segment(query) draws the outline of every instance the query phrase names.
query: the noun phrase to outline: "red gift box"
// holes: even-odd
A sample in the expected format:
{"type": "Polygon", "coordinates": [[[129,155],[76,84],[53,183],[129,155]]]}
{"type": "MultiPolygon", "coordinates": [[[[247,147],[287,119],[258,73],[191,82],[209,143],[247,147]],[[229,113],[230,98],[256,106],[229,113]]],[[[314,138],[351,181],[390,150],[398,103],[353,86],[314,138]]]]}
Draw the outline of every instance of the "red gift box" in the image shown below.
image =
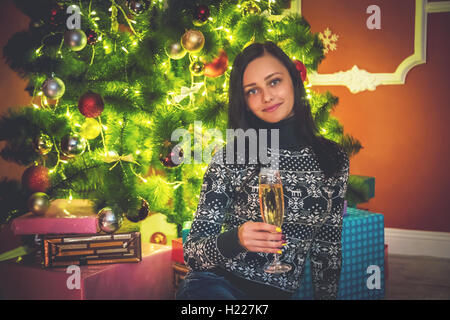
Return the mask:
{"type": "Polygon", "coordinates": [[[15,235],[44,234],[95,234],[98,230],[97,214],[93,210],[92,202],[88,200],[80,199],[69,200],[65,199],[58,199],[53,201],[44,216],[37,216],[30,212],[22,216],[17,218],[12,221],[11,227],[15,235]]]}
{"type": "Polygon", "coordinates": [[[10,300],[34,299],[38,300],[43,299],[71,300],[122,299],[126,300],[131,299],[174,299],[173,281],[174,273],[172,266],[170,246],[147,243],[142,243],[142,261],[138,263],[122,263],[102,265],[74,266],[67,268],[59,268],[43,269],[40,264],[34,263],[29,264],[25,263],[4,262],[0,263],[0,298],[10,300]]]}
{"type": "Polygon", "coordinates": [[[182,238],[178,238],[173,240],[172,241],[172,260],[178,263],[183,264],[184,264],[183,249],[183,245],[182,238]]]}

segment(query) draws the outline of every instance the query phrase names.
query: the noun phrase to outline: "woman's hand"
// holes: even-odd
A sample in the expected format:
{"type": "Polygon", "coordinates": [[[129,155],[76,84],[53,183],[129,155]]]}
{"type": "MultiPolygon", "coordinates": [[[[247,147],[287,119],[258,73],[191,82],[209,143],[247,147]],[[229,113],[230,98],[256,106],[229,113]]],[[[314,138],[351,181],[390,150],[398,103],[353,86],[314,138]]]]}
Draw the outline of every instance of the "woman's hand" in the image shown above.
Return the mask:
{"type": "Polygon", "coordinates": [[[286,242],[285,236],[281,233],[281,229],[273,225],[261,222],[248,221],[240,226],[238,231],[238,235],[239,239],[241,245],[249,251],[254,252],[277,253],[281,253],[281,249],[286,242]]]}

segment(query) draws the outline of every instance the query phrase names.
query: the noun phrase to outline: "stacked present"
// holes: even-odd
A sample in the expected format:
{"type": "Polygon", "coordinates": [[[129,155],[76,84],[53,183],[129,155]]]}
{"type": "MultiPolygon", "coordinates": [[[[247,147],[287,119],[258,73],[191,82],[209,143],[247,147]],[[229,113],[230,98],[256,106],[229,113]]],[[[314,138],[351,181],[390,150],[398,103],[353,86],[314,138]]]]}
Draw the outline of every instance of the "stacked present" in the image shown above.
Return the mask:
{"type": "Polygon", "coordinates": [[[40,256],[44,267],[54,267],[74,265],[92,265],[113,263],[138,262],[142,260],[141,243],[141,236],[139,232],[121,232],[120,225],[113,213],[105,208],[98,215],[94,212],[90,201],[78,199],[74,200],[57,199],[53,201],[44,215],[37,215],[31,212],[14,220],[11,225],[14,235],[39,235],[38,239],[41,244],[40,256]],[[103,230],[103,234],[98,233],[103,230]]]}
{"type": "MultiPolygon", "coordinates": [[[[385,252],[387,249],[384,243],[384,215],[354,208],[348,207],[344,213],[342,240],[342,266],[338,294],[338,299],[346,300],[355,299],[384,299],[385,289],[385,252]]],[[[187,268],[184,264],[182,242],[189,231],[187,224],[183,231],[183,239],[178,239],[173,241],[172,252],[172,257],[175,276],[175,288],[187,272],[187,268]]],[[[293,299],[313,299],[313,291],[309,258],[305,262],[305,268],[300,289],[294,295],[293,299]]]]}
{"type": "MultiPolygon", "coordinates": [[[[338,299],[343,299],[347,300],[354,299],[380,299],[384,298],[385,290],[385,255],[384,232],[384,215],[354,208],[348,207],[347,212],[343,220],[342,247],[342,266],[338,294],[338,299]]],[[[295,295],[295,299],[313,299],[313,292],[309,257],[306,262],[305,268],[300,289],[295,295]]]]}

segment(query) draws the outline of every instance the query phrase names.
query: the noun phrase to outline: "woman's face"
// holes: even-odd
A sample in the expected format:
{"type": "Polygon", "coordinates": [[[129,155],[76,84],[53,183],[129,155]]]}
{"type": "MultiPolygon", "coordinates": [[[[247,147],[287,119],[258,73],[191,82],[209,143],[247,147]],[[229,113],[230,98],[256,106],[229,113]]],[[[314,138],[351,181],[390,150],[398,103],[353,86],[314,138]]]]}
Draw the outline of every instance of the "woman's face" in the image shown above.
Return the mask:
{"type": "Polygon", "coordinates": [[[250,110],[258,117],[266,122],[275,123],[280,121],[293,115],[294,95],[292,80],[286,67],[275,57],[269,54],[264,55],[250,62],[244,72],[243,77],[243,87],[245,100],[250,110]]]}

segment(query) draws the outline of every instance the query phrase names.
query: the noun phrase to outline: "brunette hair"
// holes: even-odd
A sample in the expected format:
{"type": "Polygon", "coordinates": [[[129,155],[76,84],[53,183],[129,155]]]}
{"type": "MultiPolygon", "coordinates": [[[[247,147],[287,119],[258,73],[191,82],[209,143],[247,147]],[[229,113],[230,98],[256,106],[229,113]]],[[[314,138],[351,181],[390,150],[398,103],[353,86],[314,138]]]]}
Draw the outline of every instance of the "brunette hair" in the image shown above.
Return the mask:
{"type": "Polygon", "coordinates": [[[229,89],[228,128],[235,130],[239,128],[245,130],[252,128],[251,111],[247,107],[245,100],[243,85],[243,74],[248,64],[255,59],[265,54],[269,54],[278,59],[287,69],[292,80],[294,92],[294,107],[293,105],[294,116],[298,122],[298,131],[297,133],[302,141],[311,146],[319,161],[319,165],[326,177],[331,177],[337,175],[344,165],[344,158],[342,154],[343,150],[341,146],[334,142],[321,136],[312,116],[310,104],[306,98],[306,93],[300,73],[297,69],[294,62],[274,43],[270,41],[262,43],[254,43],[248,46],[241,52],[235,58],[230,76],[229,89]]]}

